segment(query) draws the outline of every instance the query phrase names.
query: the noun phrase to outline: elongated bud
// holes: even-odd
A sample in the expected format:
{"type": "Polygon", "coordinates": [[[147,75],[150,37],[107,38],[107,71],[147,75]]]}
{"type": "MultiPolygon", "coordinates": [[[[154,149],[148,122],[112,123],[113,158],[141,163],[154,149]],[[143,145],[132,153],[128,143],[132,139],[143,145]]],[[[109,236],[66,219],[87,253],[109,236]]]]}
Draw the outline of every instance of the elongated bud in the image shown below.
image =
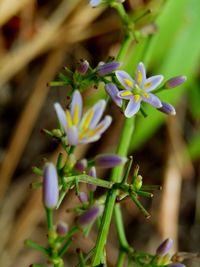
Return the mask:
{"type": "Polygon", "coordinates": [[[181,263],[177,263],[173,262],[175,263],[171,263],[166,266],[168,267],[187,267],[183,264],[181,263]]]}
{"type": "Polygon", "coordinates": [[[174,77],[170,79],[165,83],[164,87],[168,89],[170,89],[178,86],[184,83],[187,79],[187,77],[185,76],[178,76],[174,77]]]}
{"type": "Polygon", "coordinates": [[[95,165],[98,167],[107,168],[112,168],[119,165],[124,164],[127,160],[127,158],[125,157],[121,157],[117,155],[113,154],[103,154],[96,156],[94,160],[95,161],[95,165]]]}
{"type": "Polygon", "coordinates": [[[58,179],[57,172],[55,166],[51,163],[47,163],[44,168],[43,175],[43,203],[46,208],[52,209],[56,207],[58,201],[59,195],[58,183],[58,179]]]}
{"type": "MultiPolygon", "coordinates": [[[[96,178],[96,169],[93,165],[93,167],[91,167],[88,173],[88,175],[93,177],[96,178]]],[[[93,184],[89,184],[87,185],[89,190],[94,192],[97,188],[97,186],[93,184]]]]}
{"type": "Polygon", "coordinates": [[[116,70],[118,69],[118,68],[121,64],[121,63],[113,61],[114,62],[102,63],[97,66],[97,72],[99,76],[104,76],[111,73],[116,70]]]}
{"type": "Polygon", "coordinates": [[[74,154],[70,154],[67,159],[67,161],[65,165],[65,171],[70,170],[73,168],[76,162],[76,159],[74,154]]]}
{"type": "Polygon", "coordinates": [[[135,178],[134,183],[134,185],[133,186],[136,191],[140,190],[140,189],[142,185],[142,177],[143,176],[139,175],[135,178]]]}
{"type": "Polygon", "coordinates": [[[83,214],[80,216],[78,221],[79,225],[84,226],[88,224],[93,223],[102,212],[102,206],[94,206],[88,210],[83,214]]]}
{"type": "Polygon", "coordinates": [[[78,195],[78,197],[81,203],[85,203],[88,202],[88,195],[84,192],[80,192],[78,195]]]}
{"type": "Polygon", "coordinates": [[[121,107],[122,105],[122,100],[118,95],[119,91],[115,84],[111,83],[109,83],[105,85],[105,89],[106,91],[112,99],[117,106],[121,107]]]}
{"type": "Polygon", "coordinates": [[[62,236],[66,235],[69,229],[68,224],[64,223],[66,222],[61,221],[61,223],[60,221],[56,227],[56,231],[58,235],[62,236]]]}
{"type": "Polygon", "coordinates": [[[162,257],[167,254],[170,250],[173,244],[173,240],[169,238],[165,240],[159,245],[159,246],[156,251],[156,254],[160,256],[161,257],[162,257]]]}
{"type": "Polygon", "coordinates": [[[168,115],[176,115],[176,111],[174,107],[170,104],[168,103],[162,102],[162,107],[158,109],[160,111],[168,115]]]}
{"type": "Polygon", "coordinates": [[[80,172],[83,172],[87,167],[87,160],[85,159],[84,159],[77,161],[77,163],[75,165],[75,169],[80,172]]]}
{"type": "Polygon", "coordinates": [[[89,62],[86,60],[80,60],[79,64],[78,62],[77,72],[79,72],[79,74],[84,75],[87,73],[89,66],[89,62]]]}

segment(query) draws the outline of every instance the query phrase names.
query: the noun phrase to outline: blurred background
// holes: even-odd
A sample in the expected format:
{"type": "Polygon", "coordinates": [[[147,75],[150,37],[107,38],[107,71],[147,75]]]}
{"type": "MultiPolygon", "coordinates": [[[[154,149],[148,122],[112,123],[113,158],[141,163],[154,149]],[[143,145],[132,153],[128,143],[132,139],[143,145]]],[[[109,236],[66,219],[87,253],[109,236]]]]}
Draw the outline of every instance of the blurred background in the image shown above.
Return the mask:
{"type": "MultiPolygon", "coordinates": [[[[32,166],[43,166],[45,157],[53,162],[61,148],[57,144],[40,132],[44,128],[51,130],[57,126],[53,104],[56,100],[66,105],[66,88],[58,87],[48,88],[47,83],[57,78],[58,73],[63,71],[64,66],[75,68],[78,61],[82,58],[87,59],[94,68],[98,62],[116,55],[123,37],[123,29],[116,11],[102,7],[92,9],[87,1],[71,0],[0,0],[0,7],[0,158],[0,267],[17,267],[28,266],[33,263],[45,261],[40,253],[26,248],[23,242],[28,238],[46,245],[46,230],[45,215],[41,201],[41,190],[30,189],[30,183],[38,179],[32,172],[32,166]]],[[[144,61],[148,67],[148,74],[163,74],[166,79],[180,74],[188,76],[188,80],[183,86],[160,93],[160,98],[176,106],[177,116],[168,117],[146,106],[147,118],[137,115],[135,132],[133,136],[129,154],[133,156],[134,162],[133,167],[138,163],[145,184],[161,184],[164,190],[155,193],[154,200],[141,200],[152,216],[147,221],[130,200],[122,203],[124,219],[128,241],[137,249],[153,252],[163,239],[170,237],[174,239],[174,250],[194,252],[200,251],[200,130],[200,82],[199,78],[200,40],[200,0],[126,0],[125,6],[135,22],[137,37],[122,65],[132,76],[139,61],[144,61]]],[[[115,105],[111,103],[105,112],[113,115],[113,124],[100,141],[88,146],[80,146],[76,152],[77,158],[89,157],[104,152],[114,152],[118,142],[123,121],[123,115],[115,105]]],[[[87,252],[93,247],[96,237],[96,232],[94,228],[89,238],[83,238],[80,232],[66,256],[66,266],[76,266],[76,248],[80,248],[87,252]]],[[[69,208],[76,207],[78,200],[73,192],[66,197],[61,209],[56,213],[56,221],[63,220],[70,225],[74,222],[74,214],[65,211],[69,208]]],[[[115,266],[118,245],[116,236],[114,221],[111,228],[107,249],[110,266],[115,266]]],[[[85,103],[89,106],[104,94],[103,88],[97,89],[91,88],[84,94],[85,103]]],[[[200,266],[199,258],[189,260],[187,266],[194,267],[200,266]]],[[[98,170],[98,177],[109,177],[109,173],[98,170]]],[[[96,194],[102,194],[99,189],[96,194]]]]}

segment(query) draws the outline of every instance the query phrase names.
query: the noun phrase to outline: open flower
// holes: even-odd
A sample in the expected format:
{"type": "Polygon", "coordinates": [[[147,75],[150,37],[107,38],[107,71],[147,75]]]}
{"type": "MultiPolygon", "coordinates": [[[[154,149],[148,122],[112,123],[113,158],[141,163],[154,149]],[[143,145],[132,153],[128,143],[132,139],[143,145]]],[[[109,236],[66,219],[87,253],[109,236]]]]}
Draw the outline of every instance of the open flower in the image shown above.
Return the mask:
{"type": "Polygon", "coordinates": [[[105,100],[100,100],[82,116],[82,98],[80,93],[77,89],[72,96],[72,101],[70,109],[65,112],[59,103],[55,103],[54,105],[58,119],[64,131],[67,136],[69,146],[70,145],[76,145],[82,143],[84,144],[92,142],[97,141],[110,125],[112,120],[111,116],[105,116],[103,120],[99,122],[105,109],[106,104],[105,100]]]}
{"type": "Polygon", "coordinates": [[[146,78],[146,71],[143,63],[139,63],[136,70],[136,75],[135,80],[132,79],[128,73],[124,71],[120,71],[120,70],[115,72],[118,80],[125,89],[119,92],[118,95],[121,99],[129,100],[129,102],[125,110],[125,116],[127,117],[131,117],[139,111],[140,107],[142,101],[146,102],[150,104],[156,108],[161,108],[162,104],[159,98],[150,92],[152,91],[158,87],[161,83],[164,77],[162,75],[158,75],[150,77],[151,78],[146,78]]]}

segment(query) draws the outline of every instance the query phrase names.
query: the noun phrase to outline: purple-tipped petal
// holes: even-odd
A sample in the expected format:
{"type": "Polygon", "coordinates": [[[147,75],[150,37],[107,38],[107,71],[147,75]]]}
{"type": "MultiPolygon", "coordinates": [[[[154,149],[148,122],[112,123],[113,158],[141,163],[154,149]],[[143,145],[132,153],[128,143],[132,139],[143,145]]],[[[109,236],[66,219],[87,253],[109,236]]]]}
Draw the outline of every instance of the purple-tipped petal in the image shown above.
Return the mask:
{"type": "Polygon", "coordinates": [[[127,160],[127,158],[126,157],[122,157],[114,154],[101,154],[103,155],[99,155],[95,157],[95,164],[97,167],[108,168],[112,168],[119,165],[124,164],[127,160]]]}
{"type": "Polygon", "coordinates": [[[175,262],[173,263],[171,263],[166,266],[169,267],[186,267],[184,264],[180,263],[176,262],[178,263],[175,262]]]}
{"type": "Polygon", "coordinates": [[[69,229],[68,224],[64,223],[66,222],[60,221],[56,227],[56,233],[60,236],[65,236],[68,232],[69,229]]]}
{"type": "Polygon", "coordinates": [[[144,90],[147,92],[149,92],[153,90],[158,87],[161,83],[163,81],[164,77],[163,75],[155,75],[157,76],[153,76],[147,79],[144,85],[144,90]]]}
{"type": "Polygon", "coordinates": [[[89,1],[91,6],[94,7],[98,6],[102,1],[103,0],[91,0],[89,1]]]}
{"type": "MultiPolygon", "coordinates": [[[[96,169],[93,165],[93,167],[91,167],[88,173],[88,175],[93,177],[96,178],[96,169]]],[[[97,186],[93,184],[88,184],[88,188],[89,190],[94,192],[96,190],[97,186]]]]}
{"type": "Polygon", "coordinates": [[[82,115],[82,97],[79,91],[77,89],[73,94],[72,99],[70,111],[71,117],[74,125],[77,125],[79,122],[82,115]]]}
{"type": "Polygon", "coordinates": [[[66,116],[65,112],[59,103],[54,103],[54,106],[56,113],[57,116],[60,124],[63,129],[65,132],[66,134],[67,130],[67,123],[66,116]]]}
{"type": "Polygon", "coordinates": [[[77,69],[76,69],[79,74],[84,75],[86,74],[89,67],[89,62],[86,60],[80,60],[80,62],[78,64],[77,69]]]}
{"type": "Polygon", "coordinates": [[[118,97],[122,99],[129,100],[132,98],[133,98],[133,93],[129,90],[123,90],[118,93],[118,97]]]}
{"type": "Polygon", "coordinates": [[[137,65],[136,74],[136,81],[140,88],[141,86],[141,89],[146,81],[146,72],[144,64],[141,62],[137,65]]]}
{"type": "Polygon", "coordinates": [[[173,240],[169,238],[165,240],[159,245],[159,246],[156,251],[156,254],[161,257],[165,256],[170,250],[171,249],[173,244],[173,240]]]}
{"type": "Polygon", "coordinates": [[[175,77],[174,77],[168,80],[167,81],[164,86],[169,89],[176,87],[184,83],[187,79],[187,77],[185,76],[177,76],[175,77]]]}
{"type": "Polygon", "coordinates": [[[142,100],[147,103],[148,103],[156,108],[160,108],[162,107],[162,103],[158,97],[150,93],[148,93],[147,96],[142,96],[142,100]]]}
{"type": "Polygon", "coordinates": [[[48,163],[44,166],[43,179],[43,202],[45,207],[50,209],[54,209],[56,206],[58,201],[59,195],[58,182],[58,178],[56,169],[53,163],[48,163]]]}
{"type": "Polygon", "coordinates": [[[162,107],[160,108],[158,108],[158,110],[166,114],[171,115],[176,115],[176,111],[174,107],[170,104],[168,103],[162,102],[162,107]]]}
{"type": "Polygon", "coordinates": [[[68,144],[74,146],[78,144],[78,132],[77,127],[73,126],[71,128],[70,126],[67,130],[67,132],[68,144]]]}
{"type": "Polygon", "coordinates": [[[89,125],[89,129],[90,127],[91,129],[95,127],[96,127],[97,124],[101,118],[105,109],[106,105],[106,101],[104,100],[99,100],[93,107],[93,109],[92,107],[94,113],[90,123],[89,125]]]}
{"type": "Polygon", "coordinates": [[[115,73],[118,80],[122,85],[125,89],[130,90],[132,90],[134,86],[135,82],[127,72],[123,71],[116,71],[115,73]]]}
{"type": "Polygon", "coordinates": [[[138,112],[140,108],[141,100],[140,100],[136,102],[135,101],[133,97],[129,102],[125,110],[124,115],[128,118],[132,117],[134,115],[138,112]]]}
{"type": "Polygon", "coordinates": [[[78,195],[78,197],[81,203],[85,203],[88,202],[88,195],[84,192],[80,192],[78,195]]]}
{"type": "Polygon", "coordinates": [[[118,95],[119,91],[117,87],[116,88],[115,84],[111,83],[109,83],[105,85],[105,89],[106,91],[110,96],[116,105],[120,107],[122,106],[122,100],[118,95]]]}
{"type": "Polygon", "coordinates": [[[94,206],[88,210],[83,214],[79,217],[78,223],[80,226],[84,226],[88,224],[93,223],[97,218],[97,217],[101,215],[102,211],[102,207],[100,206],[94,206]]]}
{"type": "Polygon", "coordinates": [[[82,159],[82,160],[77,161],[75,165],[75,169],[80,172],[83,172],[87,167],[87,160],[86,159],[82,159]]]}
{"type": "Polygon", "coordinates": [[[99,76],[104,76],[111,73],[116,70],[118,69],[121,64],[121,63],[113,61],[114,62],[103,63],[105,64],[99,64],[97,68],[97,72],[99,76]]]}

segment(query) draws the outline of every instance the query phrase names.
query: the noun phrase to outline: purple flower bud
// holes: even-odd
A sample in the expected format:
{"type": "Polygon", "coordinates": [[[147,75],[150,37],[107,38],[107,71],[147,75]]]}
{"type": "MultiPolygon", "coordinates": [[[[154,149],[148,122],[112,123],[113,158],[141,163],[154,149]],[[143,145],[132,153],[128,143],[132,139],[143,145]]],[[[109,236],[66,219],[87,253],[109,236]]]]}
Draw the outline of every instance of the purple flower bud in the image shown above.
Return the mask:
{"type": "Polygon", "coordinates": [[[121,64],[121,63],[113,61],[114,62],[111,62],[100,64],[97,66],[97,72],[99,76],[104,76],[111,73],[112,72],[118,69],[118,68],[121,64]]]}
{"type": "Polygon", "coordinates": [[[175,77],[174,77],[168,80],[167,81],[164,86],[169,89],[172,88],[176,87],[180,85],[186,81],[187,79],[187,77],[185,76],[177,76],[175,77]]]}
{"type": "Polygon", "coordinates": [[[99,167],[108,168],[112,168],[119,165],[124,164],[127,160],[127,158],[126,157],[122,157],[114,154],[102,154],[97,156],[96,156],[94,160],[95,160],[95,165],[99,167]]]}
{"type": "Polygon", "coordinates": [[[88,197],[86,193],[84,192],[80,192],[78,195],[78,197],[81,203],[83,203],[88,202],[88,197]]]}
{"type": "Polygon", "coordinates": [[[186,267],[184,264],[180,263],[176,262],[178,263],[175,262],[173,263],[171,263],[166,266],[169,267],[186,267]]]}
{"type": "Polygon", "coordinates": [[[86,60],[80,60],[79,64],[78,62],[77,72],[79,72],[79,74],[84,75],[86,74],[89,67],[89,62],[86,60]]]}
{"type": "Polygon", "coordinates": [[[171,115],[176,115],[176,111],[174,107],[170,104],[168,103],[162,102],[162,107],[160,108],[158,108],[158,110],[166,114],[171,115]]]}
{"type": "Polygon", "coordinates": [[[80,172],[83,172],[87,167],[87,160],[85,159],[84,159],[77,161],[77,163],[75,165],[75,169],[80,172]]]}
{"type": "MultiPolygon", "coordinates": [[[[88,173],[88,175],[93,177],[96,178],[96,169],[93,165],[93,167],[91,167],[88,173]]],[[[93,184],[89,184],[87,185],[89,190],[94,192],[97,188],[97,186],[93,184]]]]}
{"type": "Polygon", "coordinates": [[[156,251],[156,254],[160,256],[161,257],[162,257],[168,253],[171,248],[173,244],[173,240],[169,238],[165,240],[159,245],[159,246],[156,251]]]}
{"type": "Polygon", "coordinates": [[[57,173],[55,166],[51,163],[47,163],[44,168],[43,175],[44,180],[43,181],[43,202],[45,207],[51,209],[55,208],[57,204],[59,196],[58,182],[58,178],[57,173]]]}
{"type": "Polygon", "coordinates": [[[94,206],[88,210],[79,217],[78,222],[79,225],[84,226],[88,224],[93,223],[96,219],[102,212],[102,206],[94,206]]]}
{"type": "Polygon", "coordinates": [[[56,231],[58,235],[63,236],[67,234],[69,227],[68,229],[68,224],[64,223],[66,222],[61,221],[61,223],[60,221],[56,227],[56,231]]]}

